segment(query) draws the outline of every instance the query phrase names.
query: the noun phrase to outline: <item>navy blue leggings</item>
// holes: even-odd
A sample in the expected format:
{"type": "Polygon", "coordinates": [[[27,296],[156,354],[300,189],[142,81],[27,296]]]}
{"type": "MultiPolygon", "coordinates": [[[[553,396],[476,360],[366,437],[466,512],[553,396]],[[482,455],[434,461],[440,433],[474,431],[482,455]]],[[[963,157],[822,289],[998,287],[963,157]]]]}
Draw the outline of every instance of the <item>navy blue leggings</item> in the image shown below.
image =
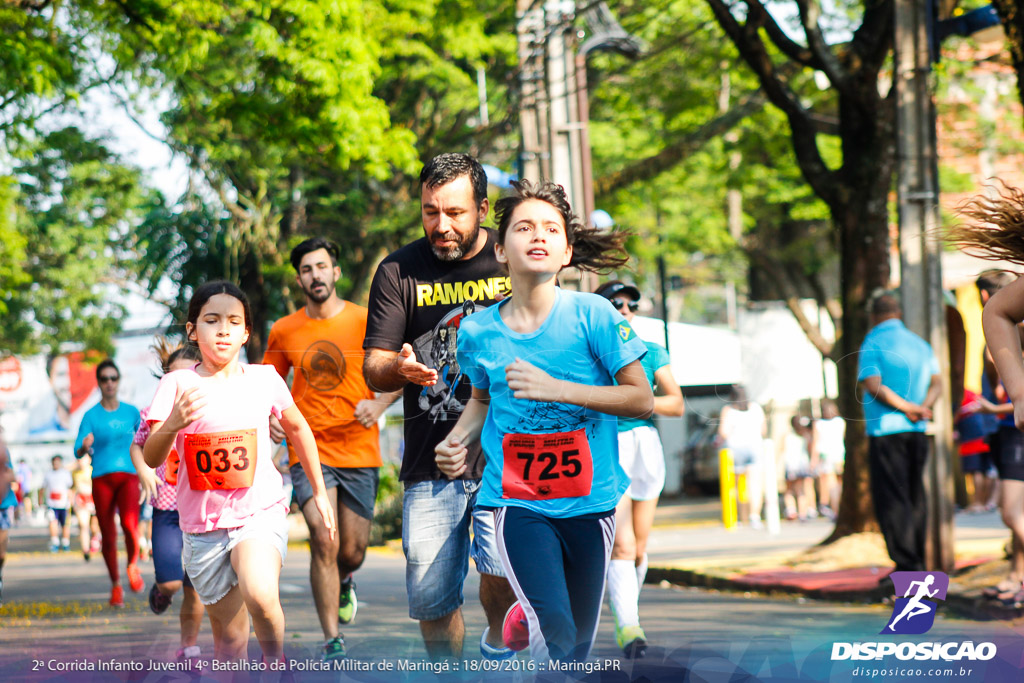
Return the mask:
{"type": "Polygon", "coordinates": [[[179,524],[179,514],[177,510],[161,510],[154,507],[152,525],[152,553],[157,583],[163,583],[173,581],[183,581],[185,586],[191,587],[191,583],[188,577],[184,572],[182,562],[182,549],[183,545],[182,534],[179,524]]]}
{"type": "Polygon", "coordinates": [[[589,654],[598,627],[607,569],[615,531],[614,510],[572,518],[552,518],[521,507],[511,506],[494,510],[498,547],[508,579],[526,614],[529,628],[531,654],[535,661],[584,661],[589,654]]]}

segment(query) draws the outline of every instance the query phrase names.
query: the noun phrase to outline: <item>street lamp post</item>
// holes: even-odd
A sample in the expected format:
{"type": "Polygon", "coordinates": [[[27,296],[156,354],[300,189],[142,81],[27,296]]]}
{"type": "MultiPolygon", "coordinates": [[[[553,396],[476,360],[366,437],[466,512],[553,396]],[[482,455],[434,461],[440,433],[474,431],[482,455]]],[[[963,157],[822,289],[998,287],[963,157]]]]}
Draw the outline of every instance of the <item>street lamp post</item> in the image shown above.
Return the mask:
{"type": "MultiPolygon", "coordinates": [[[[928,0],[895,0],[895,83],[897,98],[898,200],[901,295],[906,326],[929,342],[939,360],[942,377],[949,377],[949,361],[940,266],[941,244],[936,233],[939,226],[939,195],[935,112],[932,94],[932,20],[928,0]]],[[[949,382],[944,382],[944,392],[934,407],[931,436],[932,450],[925,478],[928,512],[926,563],[929,568],[949,572],[953,567],[953,491],[951,471],[952,433],[949,382]]]]}

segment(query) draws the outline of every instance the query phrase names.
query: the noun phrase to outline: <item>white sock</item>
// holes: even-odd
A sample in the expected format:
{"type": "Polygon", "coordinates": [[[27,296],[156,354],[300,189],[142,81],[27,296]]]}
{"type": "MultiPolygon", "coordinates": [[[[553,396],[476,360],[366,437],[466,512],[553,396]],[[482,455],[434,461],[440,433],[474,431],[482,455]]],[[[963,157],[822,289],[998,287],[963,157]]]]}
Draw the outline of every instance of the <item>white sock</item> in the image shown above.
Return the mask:
{"type": "Polygon", "coordinates": [[[647,573],[648,567],[648,554],[644,552],[640,564],[636,566],[636,572],[638,584],[638,593],[643,587],[647,573]]]}
{"type": "Polygon", "coordinates": [[[639,587],[634,562],[630,560],[611,560],[608,572],[608,589],[609,599],[618,627],[633,626],[639,626],[638,602],[639,598],[639,587]]]}
{"type": "Polygon", "coordinates": [[[53,546],[57,546],[58,544],[58,537],[56,536],[51,536],[50,541],[51,545],[53,546]]]}

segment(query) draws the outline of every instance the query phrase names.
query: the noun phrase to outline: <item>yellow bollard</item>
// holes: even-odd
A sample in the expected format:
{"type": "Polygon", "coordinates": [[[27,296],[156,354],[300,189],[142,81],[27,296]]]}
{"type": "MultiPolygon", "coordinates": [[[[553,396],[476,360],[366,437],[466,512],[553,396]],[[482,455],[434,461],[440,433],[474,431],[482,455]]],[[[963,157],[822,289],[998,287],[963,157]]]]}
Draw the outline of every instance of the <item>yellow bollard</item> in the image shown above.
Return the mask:
{"type": "Polygon", "coordinates": [[[726,448],[719,451],[720,470],[720,491],[721,497],[723,526],[728,530],[735,529],[737,525],[737,497],[735,483],[735,478],[731,451],[726,448]]]}
{"type": "Polygon", "coordinates": [[[748,484],[748,477],[746,472],[736,475],[737,503],[737,518],[738,522],[746,523],[749,522],[750,510],[748,484]]]}

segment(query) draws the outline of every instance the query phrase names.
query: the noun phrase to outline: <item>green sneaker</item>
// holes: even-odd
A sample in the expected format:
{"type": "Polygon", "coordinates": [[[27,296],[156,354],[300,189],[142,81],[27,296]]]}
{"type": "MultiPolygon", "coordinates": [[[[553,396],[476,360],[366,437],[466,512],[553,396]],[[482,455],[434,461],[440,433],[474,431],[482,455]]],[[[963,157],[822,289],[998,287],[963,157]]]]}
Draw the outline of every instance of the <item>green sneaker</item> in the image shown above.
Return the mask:
{"type": "Polygon", "coordinates": [[[643,629],[639,625],[616,627],[616,640],[618,645],[623,651],[626,658],[631,659],[639,659],[645,656],[648,645],[643,629]]]}
{"type": "Polygon", "coordinates": [[[358,602],[355,590],[356,586],[351,578],[346,582],[342,583],[340,588],[338,617],[340,624],[350,624],[354,619],[357,613],[358,607],[358,602]]]}
{"type": "Polygon", "coordinates": [[[323,647],[322,660],[327,661],[345,659],[347,655],[343,638],[339,636],[325,642],[323,647]]]}

